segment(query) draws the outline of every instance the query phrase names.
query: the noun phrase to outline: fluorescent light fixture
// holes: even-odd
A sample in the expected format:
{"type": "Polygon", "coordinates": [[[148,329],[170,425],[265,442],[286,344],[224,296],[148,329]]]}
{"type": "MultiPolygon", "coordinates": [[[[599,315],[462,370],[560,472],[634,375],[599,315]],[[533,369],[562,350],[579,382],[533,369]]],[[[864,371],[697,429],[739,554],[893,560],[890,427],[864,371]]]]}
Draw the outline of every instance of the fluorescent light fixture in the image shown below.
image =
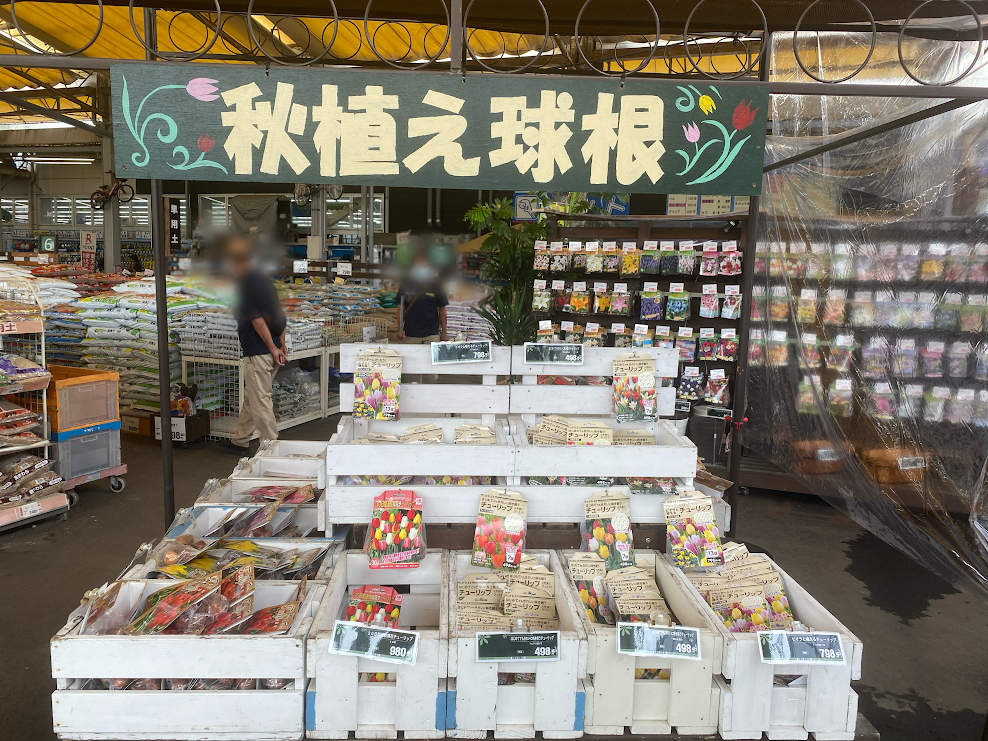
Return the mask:
{"type": "Polygon", "coordinates": [[[42,164],[84,165],[92,164],[95,160],[95,157],[75,157],[67,156],[25,155],[22,160],[42,164]]]}

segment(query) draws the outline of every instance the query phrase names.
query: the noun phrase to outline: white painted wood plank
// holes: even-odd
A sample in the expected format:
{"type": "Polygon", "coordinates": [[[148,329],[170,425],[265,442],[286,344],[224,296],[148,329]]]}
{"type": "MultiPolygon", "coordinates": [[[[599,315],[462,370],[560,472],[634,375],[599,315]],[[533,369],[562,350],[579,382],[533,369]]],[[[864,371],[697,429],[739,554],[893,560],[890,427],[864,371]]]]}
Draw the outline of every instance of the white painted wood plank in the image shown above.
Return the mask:
{"type": "Polygon", "coordinates": [[[412,345],[377,343],[349,343],[340,346],[340,370],[345,373],[355,373],[357,357],[361,352],[378,348],[384,348],[396,351],[402,358],[402,373],[456,375],[509,375],[511,364],[511,348],[500,346],[492,347],[492,361],[482,363],[457,363],[433,366],[430,345],[412,345]]]}
{"type": "Polygon", "coordinates": [[[515,459],[515,476],[609,476],[694,477],[696,469],[695,447],[658,445],[652,446],[573,446],[561,445],[542,446],[530,445],[518,434],[518,452],[515,459]]]}
{"type": "Polygon", "coordinates": [[[266,440],[261,444],[253,457],[257,458],[268,457],[320,457],[325,453],[326,441],[290,440],[266,440]]]}
{"type": "MultiPolygon", "coordinates": [[[[435,415],[440,409],[449,413],[466,414],[507,414],[509,406],[509,386],[488,386],[472,384],[412,384],[406,383],[401,386],[398,412],[402,415],[408,414],[435,415]]],[[[354,390],[352,384],[345,383],[340,385],[340,410],[345,413],[352,413],[353,408],[354,390]]]]}
{"type": "Polygon", "coordinates": [[[666,348],[584,348],[584,363],[578,366],[551,364],[525,364],[524,346],[513,346],[511,350],[511,373],[517,375],[611,376],[613,371],[613,361],[621,355],[633,352],[640,354],[646,354],[656,359],[656,375],[660,377],[677,377],[679,358],[678,350],[666,348]]]}
{"type": "Polygon", "coordinates": [[[244,460],[236,467],[229,479],[240,479],[315,480],[320,477],[324,468],[321,458],[264,457],[244,460]]]}
{"type": "Polygon", "coordinates": [[[444,475],[473,476],[514,476],[515,445],[412,445],[396,443],[371,445],[360,445],[348,444],[330,446],[327,451],[326,464],[329,475],[372,476],[395,475],[429,476],[444,475]]]}
{"type": "MultiPolygon", "coordinates": [[[[511,385],[509,411],[513,414],[545,414],[588,415],[610,415],[612,408],[612,390],[610,386],[511,385]]],[[[661,387],[656,390],[656,408],[659,416],[674,416],[675,389],[671,387],[661,387]]]]}

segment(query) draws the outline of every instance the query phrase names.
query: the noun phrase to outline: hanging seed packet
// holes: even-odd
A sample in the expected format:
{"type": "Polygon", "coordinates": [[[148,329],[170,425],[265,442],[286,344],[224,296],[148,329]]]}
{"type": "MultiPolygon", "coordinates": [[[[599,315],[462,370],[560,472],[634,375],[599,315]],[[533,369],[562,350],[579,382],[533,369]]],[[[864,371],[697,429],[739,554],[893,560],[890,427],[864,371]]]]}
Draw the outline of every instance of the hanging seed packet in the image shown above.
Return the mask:
{"type": "Polygon", "coordinates": [[[645,241],[640,263],[640,272],[647,274],[657,274],[661,273],[660,253],[658,249],[658,243],[655,241],[645,241]]]}
{"type": "Polygon", "coordinates": [[[880,420],[887,421],[895,419],[897,415],[897,408],[894,395],[890,384],[886,382],[882,382],[873,384],[872,391],[872,395],[867,410],[868,415],[875,419],[880,420]]]}
{"type": "Polygon", "coordinates": [[[914,419],[919,418],[922,410],[923,394],[923,387],[919,384],[906,384],[901,389],[897,413],[899,419],[914,419]]]}
{"type": "Polygon", "coordinates": [[[801,242],[791,242],[785,260],[785,269],[789,278],[800,279],[804,278],[806,265],[805,256],[806,245],[801,242]]]}
{"type": "Polygon", "coordinates": [[[916,309],[916,293],[911,291],[903,291],[899,293],[893,309],[891,326],[898,328],[910,328],[914,325],[916,309]]]}
{"type": "Polygon", "coordinates": [[[540,240],[535,242],[534,270],[544,271],[549,270],[550,264],[550,255],[545,241],[540,240]]]}
{"type": "Polygon", "coordinates": [[[830,288],[827,293],[823,308],[821,320],[824,325],[843,325],[844,319],[846,296],[846,291],[843,289],[830,288]]]}
{"type": "Polygon", "coordinates": [[[694,246],[692,241],[681,241],[679,244],[678,261],[678,273],[684,275],[692,275],[695,269],[696,256],[693,248],[694,246]]]}
{"type": "Polygon", "coordinates": [[[697,401],[703,397],[704,389],[703,375],[698,366],[684,366],[677,391],[677,398],[690,401],[697,401]]]}
{"type": "Polygon", "coordinates": [[[771,367],[783,367],[789,364],[789,348],[788,335],[785,331],[777,330],[773,330],[769,338],[767,345],[767,364],[771,367]]]}
{"type": "Polygon", "coordinates": [[[855,346],[854,335],[848,334],[835,336],[831,344],[830,353],[827,364],[829,369],[841,373],[846,373],[851,369],[853,362],[853,353],[855,346]]]}
{"type": "Polygon", "coordinates": [[[676,275],[679,271],[679,255],[673,242],[665,242],[661,242],[660,259],[661,275],[676,275]]]}
{"type": "Polygon", "coordinates": [[[913,244],[906,244],[902,246],[895,264],[895,273],[898,280],[904,282],[911,282],[915,280],[920,267],[920,249],[919,245],[913,244]]]}
{"type": "Polygon", "coordinates": [[[585,315],[589,313],[590,301],[590,294],[585,291],[579,291],[575,290],[570,294],[569,303],[569,309],[571,313],[585,315]]]}
{"type": "Polygon", "coordinates": [[[612,408],[618,423],[641,421],[657,421],[655,359],[645,354],[628,353],[621,355],[613,361],[612,379],[612,408]]]}
{"type": "Polygon", "coordinates": [[[969,359],[973,351],[971,344],[966,341],[956,341],[950,344],[947,354],[947,377],[952,378],[967,378],[969,374],[969,359]]]}
{"type": "Polygon", "coordinates": [[[945,330],[957,330],[959,323],[961,310],[962,296],[960,293],[952,292],[944,294],[944,299],[937,307],[935,315],[934,328],[945,330]]]}
{"type": "Polygon", "coordinates": [[[620,273],[622,275],[640,275],[640,268],[641,254],[637,249],[636,243],[625,243],[622,250],[620,273]]]}
{"type": "Polygon", "coordinates": [[[964,389],[957,389],[956,393],[948,403],[946,409],[945,416],[947,423],[970,425],[973,421],[975,401],[975,390],[970,388],[964,389]]]}
{"type": "Polygon", "coordinates": [[[766,272],[768,268],[768,245],[764,243],[757,243],[755,249],[754,274],[760,275],[766,272]]]}
{"type": "Polygon", "coordinates": [[[607,599],[604,578],[606,574],[606,568],[604,560],[596,553],[584,552],[578,552],[569,557],[569,569],[575,587],[590,621],[597,624],[610,625],[614,624],[614,616],[607,604],[607,599]]]}
{"type": "Polygon", "coordinates": [[[890,327],[895,326],[897,303],[891,291],[876,291],[874,295],[874,324],[878,327],[890,327]]]}
{"type": "Polygon", "coordinates": [[[366,542],[368,546],[369,564],[370,569],[387,568],[414,568],[418,566],[426,551],[425,534],[422,519],[422,497],[409,490],[388,490],[375,497],[371,523],[367,530],[366,542]]]}
{"type": "Polygon", "coordinates": [[[679,322],[688,321],[690,317],[690,295],[683,290],[683,284],[671,284],[669,293],[666,299],[666,310],[665,317],[667,321],[674,321],[679,322]]]}
{"type": "Polygon", "coordinates": [[[402,595],[392,588],[384,586],[365,585],[352,588],[349,603],[345,615],[345,620],[354,622],[371,623],[375,622],[375,617],[381,612],[386,627],[393,628],[398,627],[402,595]]]}
{"type": "Polygon", "coordinates": [[[807,280],[819,281],[827,276],[828,263],[827,256],[827,244],[814,243],[810,245],[810,255],[808,259],[805,275],[807,280]]]}
{"type": "Polygon", "coordinates": [[[551,272],[565,272],[569,270],[571,264],[570,255],[562,250],[562,243],[555,243],[551,244],[550,267],[551,272]]]}
{"type": "Polygon", "coordinates": [[[603,331],[598,323],[591,322],[587,322],[583,337],[583,345],[586,347],[604,347],[606,339],[606,333],[603,331]]]}
{"type": "Polygon", "coordinates": [[[635,561],[632,533],[630,523],[630,502],[627,497],[617,492],[606,491],[593,494],[585,500],[584,508],[585,512],[584,520],[581,526],[582,550],[597,555],[603,560],[606,572],[634,565],[635,561]]]}
{"type": "Polygon", "coordinates": [[[851,302],[850,319],[851,325],[855,327],[869,327],[874,326],[874,305],[871,291],[856,291],[851,302]]]}
{"type": "Polygon", "coordinates": [[[767,314],[767,299],[764,286],[757,285],[752,288],[752,298],[750,312],[750,317],[752,321],[765,321],[767,314]]]}
{"type": "Polygon", "coordinates": [[[820,380],[819,376],[804,376],[798,387],[797,394],[797,412],[803,414],[819,414],[814,393],[814,384],[819,385],[820,380]]]}
{"type": "Polygon", "coordinates": [[[717,360],[733,362],[737,361],[738,345],[736,335],[736,330],[732,328],[726,328],[721,331],[717,360]]]}
{"type": "Polygon", "coordinates": [[[899,337],[896,341],[896,343],[892,358],[892,375],[898,378],[915,378],[919,369],[919,359],[917,351],[915,339],[899,337]]]}
{"type": "Polygon", "coordinates": [[[722,253],[720,261],[719,272],[721,276],[735,276],[742,274],[742,260],[741,253],[737,251],[737,245],[735,241],[725,241],[722,246],[722,253]]]}
{"type": "Polygon", "coordinates": [[[831,259],[831,278],[836,281],[845,281],[850,279],[853,271],[853,260],[851,255],[850,246],[846,244],[835,244],[831,259]]]}
{"type": "Polygon", "coordinates": [[[724,566],[724,556],[718,528],[716,524],[711,498],[696,491],[670,496],[663,504],[668,536],[672,549],[672,554],[677,566],[682,569],[705,569],[724,566]]]}
{"type": "Polygon", "coordinates": [[[622,292],[615,291],[611,295],[610,313],[614,315],[625,316],[630,315],[630,307],[631,303],[630,296],[627,292],[622,292]]]}
{"type": "Polygon", "coordinates": [[[570,241],[567,246],[571,259],[571,266],[573,270],[585,270],[587,253],[583,250],[582,242],[576,241],[570,241]]]}
{"type": "Polygon", "coordinates": [[[930,245],[926,254],[921,258],[920,267],[920,279],[926,281],[936,281],[942,278],[944,270],[944,264],[947,252],[946,245],[930,245]]]}
{"type": "Polygon", "coordinates": [[[807,324],[814,324],[816,321],[816,311],[817,291],[814,289],[807,289],[805,288],[801,290],[799,298],[797,302],[797,313],[796,318],[797,322],[807,324]]]}
{"type": "Polygon", "coordinates": [[[611,294],[608,292],[597,292],[595,289],[594,298],[594,313],[599,314],[603,314],[610,313],[611,309],[611,294]]]}
{"type": "Polygon", "coordinates": [[[221,573],[212,573],[200,579],[185,582],[172,590],[124,629],[124,633],[131,635],[143,635],[161,633],[186,610],[219,589],[221,581],[221,573]]]}
{"type": "Polygon", "coordinates": [[[716,276],[719,274],[720,260],[720,255],[718,252],[718,244],[714,241],[705,241],[703,245],[700,261],[699,275],[709,277],[716,276]]]}
{"type": "Polygon", "coordinates": [[[712,369],[709,374],[703,396],[704,400],[713,404],[727,406],[730,402],[729,383],[724,369],[712,369]]]}
{"type": "Polygon", "coordinates": [[[886,338],[880,336],[873,337],[862,349],[862,375],[866,378],[882,378],[888,373],[889,361],[889,347],[886,338]]]}
{"type": "Polygon", "coordinates": [[[715,318],[719,316],[720,310],[719,299],[717,293],[717,284],[705,284],[702,288],[702,292],[700,302],[699,316],[703,318],[715,318]]]}
{"type": "Polygon", "coordinates": [[[653,331],[646,325],[640,324],[636,324],[632,336],[632,347],[653,347],[653,331]]]}
{"type": "Polygon", "coordinates": [[[690,363],[695,362],[697,345],[696,340],[693,336],[692,328],[688,327],[680,327],[677,337],[676,343],[676,347],[679,351],[680,361],[686,363],[690,363]]]}
{"type": "Polygon", "coordinates": [[[961,307],[959,323],[961,332],[967,332],[980,333],[983,329],[985,310],[986,297],[982,294],[970,294],[967,299],[967,304],[961,307]]]}
{"type": "Polygon", "coordinates": [[[725,287],[725,296],[720,315],[721,318],[735,320],[740,318],[742,299],[739,286],[729,285],[725,287]]]}
{"type": "Polygon", "coordinates": [[[969,248],[965,245],[954,245],[949,251],[944,263],[944,269],[943,278],[946,283],[959,283],[966,282],[967,278],[967,258],[969,248]]]}
{"type": "Polygon", "coordinates": [[[921,349],[920,353],[921,359],[922,375],[927,378],[936,379],[943,377],[943,355],[945,347],[945,343],[938,341],[930,341],[925,348],[921,349]]]}
{"type": "Polygon", "coordinates": [[[776,278],[783,276],[784,262],[784,255],[786,247],[786,243],[774,243],[770,246],[768,263],[769,277],[776,278]]]}
{"type": "Polygon", "coordinates": [[[363,351],[358,355],[354,380],[353,418],[358,419],[371,419],[393,421],[400,418],[399,410],[402,358],[397,352],[388,348],[377,348],[363,351]]]}
{"type": "Polygon", "coordinates": [[[977,244],[974,249],[974,253],[969,260],[968,274],[967,279],[968,283],[982,286],[988,282],[988,263],[985,258],[988,257],[988,245],[984,244],[977,244]]]}
{"type": "Polygon", "coordinates": [[[801,336],[800,359],[800,368],[807,370],[815,370],[821,365],[821,356],[818,338],[815,333],[803,333],[801,336]]]}
{"type": "Polygon", "coordinates": [[[659,292],[653,283],[648,283],[645,290],[640,297],[640,319],[644,321],[654,320],[658,320],[662,319],[663,299],[662,294],[659,292]]]}
{"type": "Polygon", "coordinates": [[[533,302],[532,307],[534,311],[549,311],[553,297],[550,291],[542,289],[535,289],[533,293],[533,302]]]}
{"type": "Polygon", "coordinates": [[[923,421],[938,423],[942,421],[947,401],[949,400],[951,393],[949,387],[935,387],[924,393],[924,402],[923,421]]]}
{"type": "Polygon", "coordinates": [[[618,273],[620,268],[621,260],[621,255],[616,252],[604,252],[603,259],[603,272],[608,273],[618,273]]]}
{"type": "Polygon", "coordinates": [[[471,559],[473,565],[497,569],[503,568],[513,570],[518,569],[525,542],[527,510],[527,502],[518,492],[492,489],[481,495],[471,559]]]}
{"type": "Polygon", "coordinates": [[[765,365],[765,346],[764,331],[760,329],[751,329],[749,336],[748,359],[749,364],[756,367],[765,365]]]}
{"type": "Polygon", "coordinates": [[[833,416],[837,418],[847,418],[853,416],[853,387],[851,379],[843,378],[838,378],[833,381],[828,392],[828,402],[830,411],[833,416]]]}
{"type": "Polygon", "coordinates": [[[932,292],[919,292],[917,299],[913,325],[916,329],[929,329],[934,327],[934,317],[937,305],[937,295],[932,292]]]}
{"type": "Polygon", "coordinates": [[[790,310],[788,294],[785,286],[781,285],[776,285],[771,287],[769,303],[769,315],[772,321],[784,321],[788,319],[790,310]]]}
{"type": "Polygon", "coordinates": [[[713,328],[701,328],[700,332],[698,348],[698,357],[700,361],[716,361],[720,344],[719,340],[713,328]]]}

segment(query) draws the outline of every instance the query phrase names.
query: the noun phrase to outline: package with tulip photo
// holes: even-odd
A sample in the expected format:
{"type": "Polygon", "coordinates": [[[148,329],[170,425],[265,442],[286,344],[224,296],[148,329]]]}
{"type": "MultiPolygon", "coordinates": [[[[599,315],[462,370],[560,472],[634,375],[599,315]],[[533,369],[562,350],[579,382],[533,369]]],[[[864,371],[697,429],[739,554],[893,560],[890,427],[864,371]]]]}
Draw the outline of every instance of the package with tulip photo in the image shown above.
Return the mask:
{"type": "Polygon", "coordinates": [[[477,566],[498,569],[518,569],[525,543],[527,511],[528,503],[518,492],[493,489],[481,494],[472,553],[472,563],[477,566]]]}
{"type": "Polygon", "coordinates": [[[376,348],[360,352],[357,358],[354,380],[353,418],[358,419],[371,419],[393,421],[400,418],[399,407],[401,380],[402,357],[395,351],[387,348],[376,348]]]}
{"type": "Polygon", "coordinates": [[[422,517],[423,499],[412,490],[388,490],[375,497],[371,522],[368,528],[365,543],[369,558],[369,568],[416,568],[426,553],[426,542],[422,517]]]}
{"type": "Polygon", "coordinates": [[[604,561],[606,572],[634,565],[635,561],[632,535],[630,523],[630,503],[628,498],[619,492],[605,491],[591,495],[584,502],[585,518],[581,525],[582,550],[596,554],[604,561]]]}
{"type": "Polygon", "coordinates": [[[653,421],[658,420],[656,397],[656,366],[654,358],[647,355],[626,352],[613,361],[613,410],[618,422],[653,421]]]}
{"type": "Polygon", "coordinates": [[[676,565],[683,569],[706,569],[724,567],[724,557],[719,530],[716,524],[711,497],[693,491],[671,496],[663,504],[668,536],[676,565]]]}
{"type": "Polygon", "coordinates": [[[352,622],[371,623],[378,622],[379,614],[386,628],[397,628],[402,600],[402,595],[392,588],[383,586],[364,585],[352,589],[348,606],[345,613],[345,619],[352,622]]]}
{"type": "Polygon", "coordinates": [[[575,587],[589,618],[592,623],[611,625],[615,623],[613,613],[607,604],[607,594],[605,584],[606,567],[602,558],[595,553],[585,552],[578,552],[571,555],[568,563],[570,573],[575,587]]]}

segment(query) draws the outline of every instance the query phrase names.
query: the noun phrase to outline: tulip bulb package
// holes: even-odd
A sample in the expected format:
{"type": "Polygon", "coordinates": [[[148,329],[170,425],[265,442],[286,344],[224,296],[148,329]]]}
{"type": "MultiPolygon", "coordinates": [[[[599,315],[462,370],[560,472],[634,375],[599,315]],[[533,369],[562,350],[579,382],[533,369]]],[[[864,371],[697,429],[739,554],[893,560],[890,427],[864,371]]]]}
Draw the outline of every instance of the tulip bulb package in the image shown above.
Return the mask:
{"type": "Polygon", "coordinates": [[[368,623],[375,623],[378,615],[382,614],[385,627],[397,629],[402,596],[391,587],[365,585],[352,588],[349,603],[345,613],[345,620],[350,621],[368,623]]]}
{"type": "Polygon", "coordinates": [[[724,556],[719,531],[715,520],[711,498],[700,493],[693,491],[670,497],[663,503],[668,535],[676,565],[684,569],[691,569],[720,567],[724,566],[724,556]]]}
{"type": "Polygon", "coordinates": [[[656,397],[656,366],[654,358],[645,354],[629,353],[621,355],[613,361],[612,406],[618,422],[653,421],[658,420],[656,397]]]}
{"type": "Polygon", "coordinates": [[[519,569],[525,542],[527,510],[527,501],[517,492],[493,489],[481,494],[472,552],[472,563],[477,566],[499,569],[519,569]]]}
{"type": "Polygon", "coordinates": [[[372,419],[392,421],[399,418],[399,404],[401,381],[402,358],[396,351],[385,348],[362,351],[358,356],[354,378],[353,418],[358,419],[372,419]]]}
{"type": "Polygon", "coordinates": [[[633,566],[635,562],[632,533],[630,523],[630,500],[620,493],[606,491],[591,495],[584,501],[585,519],[581,526],[582,550],[598,555],[603,561],[607,571],[633,566]]]}
{"type": "Polygon", "coordinates": [[[422,520],[423,499],[412,490],[387,490],[375,497],[372,519],[367,531],[366,541],[370,568],[414,568],[418,566],[426,551],[425,535],[422,520]]]}
{"type": "Polygon", "coordinates": [[[607,595],[604,579],[606,572],[605,562],[595,553],[586,553],[580,552],[574,554],[570,557],[569,564],[570,573],[579,596],[591,622],[601,624],[610,625],[614,624],[614,616],[607,603],[607,595]]]}

